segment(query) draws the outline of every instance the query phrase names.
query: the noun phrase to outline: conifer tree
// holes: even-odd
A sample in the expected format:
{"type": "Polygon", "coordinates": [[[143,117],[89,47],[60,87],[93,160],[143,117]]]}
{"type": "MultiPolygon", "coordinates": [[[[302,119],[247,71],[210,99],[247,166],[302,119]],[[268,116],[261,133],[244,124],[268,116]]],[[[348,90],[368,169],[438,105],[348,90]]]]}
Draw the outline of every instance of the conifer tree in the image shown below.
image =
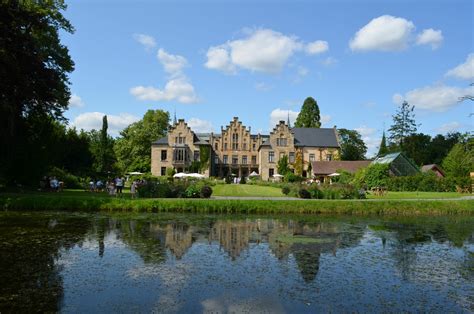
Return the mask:
{"type": "Polygon", "coordinates": [[[317,102],[311,97],[307,97],[304,102],[300,112],[295,122],[294,126],[298,128],[320,128],[321,124],[320,119],[320,111],[317,102]]]}
{"type": "Polygon", "coordinates": [[[397,110],[396,114],[392,116],[393,120],[393,123],[389,130],[390,134],[389,138],[390,142],[402,148],[405,137],[414,134],[417,130],[417,126],[415,120],[414,109],[414,105],[409,106],[408,102],[404,101],[397,110]]]}
{"type": "Polygon", "coordinates": [[[379,151],[377,155],[378,156],[383,156],[387,154],[389,152],[388,149],[386,142],[385,130],[384,132],[383,130],[383,134],[380,146],[379,151]]]}

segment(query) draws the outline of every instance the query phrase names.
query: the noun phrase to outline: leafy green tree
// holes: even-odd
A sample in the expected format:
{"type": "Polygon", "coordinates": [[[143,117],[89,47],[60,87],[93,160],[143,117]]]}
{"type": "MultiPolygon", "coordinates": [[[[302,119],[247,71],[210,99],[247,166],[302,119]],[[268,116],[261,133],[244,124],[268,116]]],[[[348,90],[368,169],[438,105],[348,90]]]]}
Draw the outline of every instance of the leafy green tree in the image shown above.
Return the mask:
{"type": "Polygon", "coordinates": [[[277,170],[279,174],[284,176],[285,175],[289,172],[290,172],[290,170],[288,162],[288,157],[289,156],[285,155],[283,157],[278,160],[277,166],[277,170]]]}
{"type": "Polygon", "coordinates": [[[414,105],[410,106],[408,102],[404,101],[397,110],[396,114],[392,116],[393,120],[393,123],[389,130],[390,134],[389,138],[392,144],[402,147],[404,141],[406,137],[415,133],[417,129],[414,112],[414,105]]]}
{"type": "Polygon", "coordinates": [[[355,130],[339,129],[339,137],[341,148],[341,160],[365,160],[365,155],[367,151],[367,147],[362,139],[360,133],[355,130]]]}
{"type": "Polygon", "coordinates": [[[293,163],[293,167],[295,170],[295,174],[298,176],[302,176],[303,172],[303,166],[304,168],[303,161],[303,156],[302,152],[298,150],[295,155],[295,162],[293,163]]]}
{"type": "Polygon", "coordinates": [[[461,133],[457,132],[453,132],[446,135],[439,134],[432,138],[430,145],[430,163],[441,164],[443,160],[456,143],[458,143],[461,139],[461,133]]]}
{"type": "Polygon", "coordinates": [[[384,130],[380,146],[379,151],[377,155],[378,156],[385,156],[389,152],[386,141],[385,131],[384,130]]]}
{"type": "Polygon", "coordinates": [[[114,148],[117,156],[119,168],[125,171],[133,171],[150,172],[151,166],[151,142],[166,135],[169,121],[169,113],[162,110],[148,110],[140,121],[138,121],[130,125],[120,133],[121,137],[116,140],[114,148]]]}
{"type": "Polygon", "coordinates": [[[70,96],[68,74],[74,70],[74,64],[69,55],[68,49],[61,43],[59,33],[62,31],[72,33],[74,29],[61,13],[67,6],[61,1],[0,1],[0,143],[0,180],[5,182],[20,181],[24,178],[28,178],[36,182],[38,176],[43,169],[48,167],[51,161],[56,157],[52,155],[54,148],[53,143],[37,135],[46,132],[55,132],[56,128],[52,120],[63,120],[63,112],[67,109],[70,96]],[[46,153],[45,158],[39,156],[46,153]],[[30,172],[30,166],[35,170],[30,172]]]}
{"type": "Polygon", "coordinates": [[[304,102],[300,112],[298,115],[294,126],[299,128],[303,127],[308,128],[320,128],[321,124],[320,119],[320,111],[317,102],[311,97],[307,97],[304,102]]]}
{"type": "Polygon", "coordinates": [[[406,137],[402,147],[402,151],[418,165],[428,164],[432,163],[431,158],[431,136],[421,133],[416,133],[418,134],[413,134],[406,137]]]}
{"type": "Polygon", "coordinates": [[[447,176],[454,177],[464,177],[469,176],[470,171],[473,171],[474,167],[474,139],[472,137],[468,139],[455,144],[446,157],[443,161],[442,166],[445,171],[447,176]]]}
{"type": "Polygon", "coordinates": [[[87,133],[82,130],[79,133],[75,128],[71,128],[66,130],[61,141],[61,151],[59,155],[61,159],[57,162],[56,166],[72,174],[79,176],[86,176],[91,174],[93,159],[90,149],[90,139],[87,133]]]}
{"type": "Polygon", "coordinates": [[[114,150],[114,139],[107,133],[108,127],[107,116],[104,116],[101,131],[93,130],[89,132],[90,142],[90,150],[94,159],[93,164],[93,170],[99,175],[106,175],[115,171],[115,167],[116,157],[114,150]]]}

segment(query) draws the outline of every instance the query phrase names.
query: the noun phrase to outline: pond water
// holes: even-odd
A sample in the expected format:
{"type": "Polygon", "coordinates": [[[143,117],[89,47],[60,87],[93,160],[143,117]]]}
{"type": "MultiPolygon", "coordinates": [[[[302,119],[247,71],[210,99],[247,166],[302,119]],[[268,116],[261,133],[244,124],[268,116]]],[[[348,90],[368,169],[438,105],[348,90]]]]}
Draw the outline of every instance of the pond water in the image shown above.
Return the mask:
{"type": "Polygon", "coordinates": [[[342,312],[474,312],[474,217],[398,218],[327,217],[315,216],[233,216],[161,214],[114,215],[73,213],[1,212],[0,220],[0,312],[50,311],[71,312],[203,312],[212,313],[265,312],[269,313],[342,312]]]}

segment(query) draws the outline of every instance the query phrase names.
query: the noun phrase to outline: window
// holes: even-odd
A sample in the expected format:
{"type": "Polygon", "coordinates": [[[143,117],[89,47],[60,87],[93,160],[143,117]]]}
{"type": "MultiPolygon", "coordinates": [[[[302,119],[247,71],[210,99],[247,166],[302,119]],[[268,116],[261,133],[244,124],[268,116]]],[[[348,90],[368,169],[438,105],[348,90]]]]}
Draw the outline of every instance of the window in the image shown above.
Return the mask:
{"type": "Polygon", "coordinates": [[[295,161],[295,154],[294,152],[290,152],[289,155],[289,163],[294,163],[295,161]]]}
{"type": "Polygon", "coordinates": [[[218,149],[218,143],[215,143],[214,148],[217,152],[218,149]]]}
{"type": "Polygon", "coordinates": [[[185,137],[183,137],[182,138],[181,133],[179,133],[179,136],[175,137],[175,144],[185,144],[185,137]]]}
{"type": "Polygon", "coordinates": [[[252,156],[251,159],[253,165],[257,164],[257,156],[252,156]]]}
{"type": "Polygon", "coordinates": [[[219,164],[219,156],[217,155],[215,155],[214,159],[214,163],[217,164],[219,164]]]}
{"type": "Polygon", "coordinates": [[[241,149],[246,150],[247,150],[247,143],[243,143],[243,148],[241,149]]]}
{"type": "Polygon", "coordinates": [[[234,142],[238,142],[238,134],[236,133],[235,132],[232,136],[232,141],[234,142]]]}
{"type": "Polygon", "coordinates": [[[269,177],[273,177],[274,175],[274,169],[273,168],[269,168],[269,177]]]}
{"type": "Polygon", "coordinates": [[[232,150],[238,150],[238,143],[234,142],[232,144],[232,150]]]}
{"type": "Polygon", "coordinates": [[[232,164],[234,165],[238,164],[238,156],[237,155],[233,155],[232,158],[232,164]]]}
{"type": "Polygon", "coordinates": [[[224,143],[224,150],[227,150],[228,148],[227,143],[224,143]]]}
{"type": "Polygon", "coordinates": [[[161,176],[165,176],[166,174],[166,167],[161,167],[161,176]]]}
{"type": "Polygon", "coordinates": [[[167,150],[161,150],[161,161],[166,161],[167,159],[167,150]]]}
{"type": "Polygon", "coordinates": [[[223,155],[223,164],[227,164],[228,162],[228,156],[227,155],[223,155]]]}
{"type": "Polygon", "coordinates": [[[178,149],[174,151],[174,161],[185,161],[186,154],[184,150],[185,149],[178,149]]]}
{"type": "Polygon", "coordinates": [[[268,162],[269,162],[273,163],[274,161],[274,152],[272,151],[271,150],[268,154],[268,162]]]}
{"type": "Polygon", "coordinates": [[[242,156],[242,164],[246,165],[247,163],[247,156],[242,156]]]}
{"type": "Polygon", "coordinates": [[[255,151],[256,149],[256,145],[254,142],[252,145],[252,150],[255,151]]]}
{"type": "Polygon", "coordinates": [[[199,161],[200,159],[200,151],[196,150],[195,152],[194,150],[194,157],[193,155],[194,159],[192,160],[196,161],[199,161]]]}
{"type": "Polygon", "coordinates": [[[277,146],[279,146],[283,147],[287,146],[287,139],[282,137],[278,138],[277,139],[277,146]]]}
{"type": "Polygon", "coordinates": [[[315,161],[315,154],[309,154],[309,160],[310,162],[315,161]]]}
{"type": "Polygon", "coordinates": [[[326,159],[327,161],[331,161],[333,159],[333,155],[331,154],[326,154],[326,159]]]}

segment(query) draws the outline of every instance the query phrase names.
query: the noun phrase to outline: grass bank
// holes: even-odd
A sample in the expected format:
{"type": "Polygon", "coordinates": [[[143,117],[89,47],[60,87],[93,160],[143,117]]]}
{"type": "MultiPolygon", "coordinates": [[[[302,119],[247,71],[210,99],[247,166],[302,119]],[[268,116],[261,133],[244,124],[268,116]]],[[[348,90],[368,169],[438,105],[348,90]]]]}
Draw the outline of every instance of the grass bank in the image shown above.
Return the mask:
{"type": "Polygon", "coordinates": [[[260,197],[281,197],[285,196],[282,192],[280,188],[269,186],[263,186],[244,184],[220,184],[212,187],[213,191],[213,196],[229,196],[260,197]]]}
{"type": "Polygon", "coordinates": [[[92,211],[135,212],[181,212],[204,213],[247,214],[334,214],[379,215],[474,215],[474,200],[426,200],[422,201],[414,200],[254,200],[172,199],[135,199],[107,197],[85,196],[80,197],[63,195],[59,197],[54,194],[41,194],[35,195],[19,194],[17,195],[0,195],[0,207],[4,210],[57,210],[92,211]]]}

